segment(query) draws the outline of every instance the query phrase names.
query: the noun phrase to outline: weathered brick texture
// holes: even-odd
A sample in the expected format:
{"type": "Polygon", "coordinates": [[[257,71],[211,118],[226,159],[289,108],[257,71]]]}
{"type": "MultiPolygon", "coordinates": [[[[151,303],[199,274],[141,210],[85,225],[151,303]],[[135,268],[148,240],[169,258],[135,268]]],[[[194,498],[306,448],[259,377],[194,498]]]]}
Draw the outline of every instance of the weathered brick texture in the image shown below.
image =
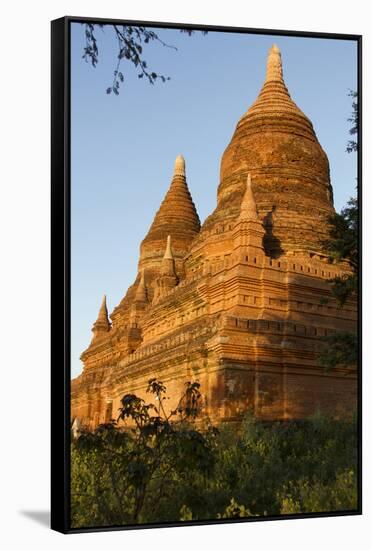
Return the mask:
{"type": "Polygon", "coordinates": [[[349,272],[348,265],[330,265],[321,242],[328,234],[327,216],[334,212],[327,156],[319,144],[311,123],[291,99],[283,79],[280,51],[274,45],[268,56],[266,80],[256,101],[239,121],[231,141],[223,154],[217,206],[202,227],[186,183],[184,157],[177,157],[171,185],[141,246],[137,278],[108,320],[105,298],[93,328],[93,341],[81,357],[84,364],[83,373],[72,382],[72,416],[89,426],[106,421],[108,416],[116,417],[120,399],[124,393],[135,392],[148,400],[145,390],[148,378],[157,377],[168,386],[169,410],[177,404],[187,381],[200,380],[203,397],[203,413],[215,422],[240,419],[249,408],[261,419],[303,418],[319,410],[339,414],[355,405],[356,397],[356,373],[342,368],[327,373],[316,364],[321,337],[334,331],[356,330],[356,302],[350,302],[340,309],[331,297],[329,279],[349,272]]]}

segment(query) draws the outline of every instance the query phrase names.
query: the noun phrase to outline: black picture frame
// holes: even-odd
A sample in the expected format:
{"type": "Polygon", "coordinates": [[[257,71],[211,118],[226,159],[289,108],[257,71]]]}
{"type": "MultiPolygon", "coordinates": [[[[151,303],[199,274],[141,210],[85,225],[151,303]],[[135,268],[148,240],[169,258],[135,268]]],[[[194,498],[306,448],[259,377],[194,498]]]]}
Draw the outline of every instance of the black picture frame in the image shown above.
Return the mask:
{"type": "Polygon", "coordinates": [[[115,526],[78,529],[70,527],[70,375],[71,285],[70,262],[71,243],[70,220],[71,215],[70,136],[71,121],[70,100],[70,29],[71,23],[89,23],[141,25],[147,27],[214,31],[230,33],[265,34],[280,36],[311,37],[356,41],[358,53],[358,154],[357,159],[359,212],[360,210],[358,251],[362,250],[362,108],[362,35],[280,30],[201,25],[192,24],[66,16],[51,22],[51,528],[62,533],[71,533],[200,525],[327,517],[362,514],[362,303],[361,299],[362,277],[362,257],[360,261],[358,304],[358,337],[359,347],[358,400],[358,507],[355,511],[289,514],[275,516],[197,521],[115,526]]]}

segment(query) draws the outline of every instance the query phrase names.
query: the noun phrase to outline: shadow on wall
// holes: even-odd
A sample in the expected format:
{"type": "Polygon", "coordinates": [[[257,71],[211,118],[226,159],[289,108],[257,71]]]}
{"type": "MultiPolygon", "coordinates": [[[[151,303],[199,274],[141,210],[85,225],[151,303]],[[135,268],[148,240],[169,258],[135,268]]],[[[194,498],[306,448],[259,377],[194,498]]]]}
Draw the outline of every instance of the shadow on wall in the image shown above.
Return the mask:
{"type": "Polygon", "coordinates": [[[265,234],[263,238],[263,245],[265,253],[269,258],[275,259],[279,258],[284,252],[281,246],[280,238],[279,240],[274,234],[273,231],[273,215],[277,207],[273,206],[271,211],[267,213],[263,220],[263,225],[265,230],[265,234]]]}

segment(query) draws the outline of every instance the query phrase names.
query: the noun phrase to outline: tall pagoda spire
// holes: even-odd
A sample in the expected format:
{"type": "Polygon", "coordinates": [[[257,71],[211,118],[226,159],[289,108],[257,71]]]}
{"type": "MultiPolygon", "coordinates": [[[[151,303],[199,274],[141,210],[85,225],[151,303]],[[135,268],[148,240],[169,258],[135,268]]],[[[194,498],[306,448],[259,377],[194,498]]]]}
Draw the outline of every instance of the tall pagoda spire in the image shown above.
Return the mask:
{"type": "Polygon", "coordinates": [[[291,97],[284,81],[283,74],[282,61],[280,49],[274,44],[270,49],[267,56],[265,81],[256,100],[248,110],[242,117],[239,124],[244,124],[249,123],[249,127],[253,128],[257,124],[274,125],[288,123],[301,134],[311,138],[315,138],[313,127],[311,122],[297,106],[291,97]],[[277,117],[290,117],[293,119],[281,120],[277,117]]]}
{"type": "Polygon", "coordinates": [[[94,337],[106,333],[110,330],[110,323],[109,321],[106,300],[106,295],[104,295],[99,311],[97,319],[94,324],[92,330],[94,334],[94,337]]]}
{"type": "Polygon", "coordinates": [[[187,185],[186,176],[185,161],[183,155],[178,155],[175,160],[173,175],[170,186],[156,214],[149,230],[141,245],[141,252],[139,264],[139,269],[161,265],[163,253],[163,241],[171,233],[172,239],[174,257],[178,259],[184,256],[193,240],[198,233],[200,228],[200,221],[194,204],[187,185]]]}
{"type": "Polygon", "coordinates": [[[239,219],[243,201],[248,199],[251,191],[246,191],[246,177],[251,173],[257,210],[266,230],[264,248],[267,255],[277,257],[287,252],[314,253],[323,252],[323,242],[328,236],[328,218],[334,211],[328,159],[317,138],[311,122],[292,99],[284,81],[281,53],[277,45],[273,45],[268,51],[265,79],[256,100],[238,121],[234,134],[222,157],[216,209],[204,222],[201,232],[207,235],[213,232],[219,225],[228,226],[228,222],[239,219]]]}

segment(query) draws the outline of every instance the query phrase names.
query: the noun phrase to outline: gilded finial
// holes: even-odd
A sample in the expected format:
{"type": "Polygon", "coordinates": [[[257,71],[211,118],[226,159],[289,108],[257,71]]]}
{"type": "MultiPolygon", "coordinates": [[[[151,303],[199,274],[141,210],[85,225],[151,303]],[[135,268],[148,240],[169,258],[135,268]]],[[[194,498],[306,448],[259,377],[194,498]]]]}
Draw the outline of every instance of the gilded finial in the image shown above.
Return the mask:
{"type": "Polygon", "coordinates": [[[182,155],[178,155],[176,158],[175,162],[174,171],[174,175],[178,175],[186,177],[185,176],[185,160],[183,156],[182,155]]]}
{"type": "Polygon", "coordinates": [[[266,72],[266,77],[265,81],[279,81],[283,82],[283,76],[282,65],[281,54],[280,50],[275,43],[270,49],[268,54],[266,72]]]}

